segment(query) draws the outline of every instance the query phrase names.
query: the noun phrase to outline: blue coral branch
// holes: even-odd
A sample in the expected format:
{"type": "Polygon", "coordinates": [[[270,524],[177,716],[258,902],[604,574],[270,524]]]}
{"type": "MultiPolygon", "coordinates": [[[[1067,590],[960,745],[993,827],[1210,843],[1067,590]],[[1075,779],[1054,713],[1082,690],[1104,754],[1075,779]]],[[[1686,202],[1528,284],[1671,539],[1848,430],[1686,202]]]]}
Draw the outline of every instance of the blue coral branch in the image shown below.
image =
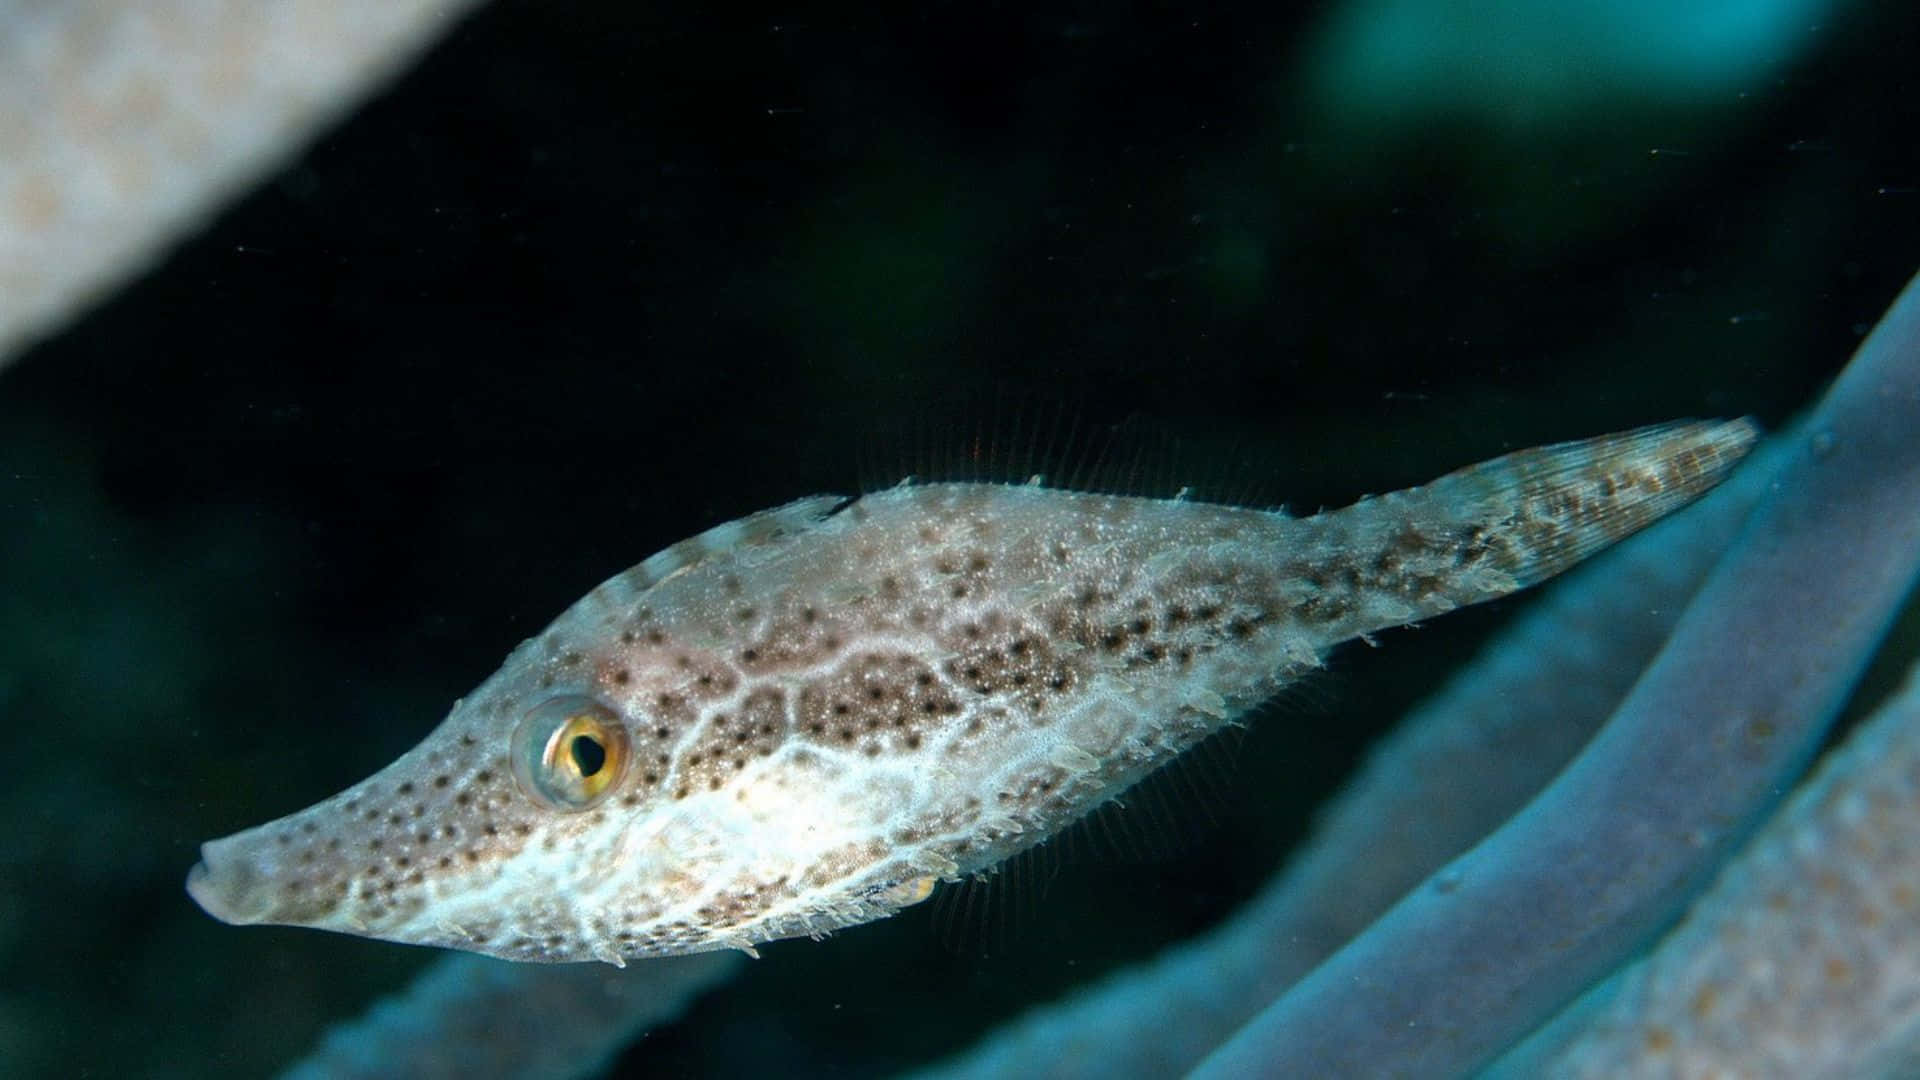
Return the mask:
{"type": "Polygon", "coordinates": [[[378,1004],[365,1016],[332,1029],[316,1052],[284,1073],[283,1080],[369,1080],[400,1075],[421,1080],[464,1080],[484,1076],[537,1080],[560,1080],[599,1072],[635,1033],[676,1020],[699,994],[732,976],[745,957],[728,952],[666,958],[627,971],[602,965],[519,965],[469,954],[448,954],[398,996],[378,1004]]]}
{"type": "Polygon", "coordinates": [[[1920,286],[1911,282],[1818,407],[1741,539],[1696,596],[1664,649],[1590,747],[1523,813],[1435,876],[1236,1034],[1197,1069],[1195,1076],[1458,1075],[1483,1065],[1629,957],[1671,919],[1800,769],[1851,689],[1920,566],[1920,286]]]}
{"type": "Polygon", "coordinates": [[[1583,1002],[1498,1063],[1490,1080],[1640,1076],[1912,1077],[1920,1074],[1920,666],[1914,667],[1903,690],[1828,758],[1653,952],[1587,995],[1583,1002]]]}

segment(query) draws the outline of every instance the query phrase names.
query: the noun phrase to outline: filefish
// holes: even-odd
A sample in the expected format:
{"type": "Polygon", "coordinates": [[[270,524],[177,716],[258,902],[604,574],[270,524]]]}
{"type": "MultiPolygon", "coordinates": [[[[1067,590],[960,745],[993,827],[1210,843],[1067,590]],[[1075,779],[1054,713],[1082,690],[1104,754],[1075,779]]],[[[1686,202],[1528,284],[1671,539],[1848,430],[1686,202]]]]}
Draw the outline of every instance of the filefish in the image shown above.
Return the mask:
{"type": "Polygon", "coordinates": [[[1677,422],[1508,454],[1419,486],[1309,516],[1202,502],[1065,491],[1035,483],[909,483],[857,497],[814,496],[709,529],[604,582],[519,648],[421,743],[366,781],[294,815],[205,844],[186,888],[204,910],[227,923],[297,925],[538,962],[633,959],[732,948],[833,931],[889,915],[1049,837],[1316,668],[1339,643],[1511,593],[1550,576],[1685,504],[1718,482],[1755,442],[1757,427],[1745,420],[1677,422]]]}

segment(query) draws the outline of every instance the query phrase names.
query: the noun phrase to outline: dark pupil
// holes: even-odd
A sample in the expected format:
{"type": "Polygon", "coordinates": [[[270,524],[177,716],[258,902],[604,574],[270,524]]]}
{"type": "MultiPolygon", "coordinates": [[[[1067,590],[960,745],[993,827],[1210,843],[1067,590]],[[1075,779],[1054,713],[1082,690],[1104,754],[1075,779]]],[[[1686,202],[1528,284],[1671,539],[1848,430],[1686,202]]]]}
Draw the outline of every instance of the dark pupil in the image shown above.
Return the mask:
{"type": "Polygon", "coordinates": [[[598,740],[590,736],[578,735],[571,740],[570,750],[574,763],[582,777],[592,777],[604,767],[606,760],[606,750],[598,740]]]}

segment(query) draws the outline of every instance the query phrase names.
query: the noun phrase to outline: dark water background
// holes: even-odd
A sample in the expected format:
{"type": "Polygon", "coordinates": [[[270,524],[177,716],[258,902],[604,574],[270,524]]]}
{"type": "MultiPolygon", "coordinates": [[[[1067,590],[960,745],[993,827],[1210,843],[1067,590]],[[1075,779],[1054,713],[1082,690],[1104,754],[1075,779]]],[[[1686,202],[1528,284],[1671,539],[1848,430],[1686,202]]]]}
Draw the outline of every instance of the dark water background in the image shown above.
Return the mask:
{"type": "MultiPolygon", "coordinates": [[[[906,12],[648,13],[615,2],[487,8],[390,89],[133,287],[0,377],[0,963],[0,1071],[10,1076],[254,1074],[286,1062],[432,957],[423,951],[296,930],[227,928],[199,914],[180,887],[199,842],[304,806],[371,772],[417,740],[522,639],[602,578],[703,527],[798,496],[894,479],[1016,415],[1097,442],[1113,424],[1146,424],[1143,485],[1178,481],[1312,509],[1412,483],[1512,448],[1682,416],[1753,414],[1773,424],[1818,391],[1920,260],[1919,8],[1860,5],[1799,19],[1777,67],[1689,90],[1627,74],[1572,94],[1428,95],[1353,108],[1317,89],[1315,31],[1335,8],[1155,13],[965,5],[906,12]]],[[[992,903],[1032,910],[1009,931],[995,914],[943,933],[935,905],[819,943],[787,943],[622,1059],[633,1073],[870,1076],[957,1050],[1011,1014],[1214,923],[1258,886],[1367,743],[1523,602],[1514,600],[1340,652],[1329,673],[1233,740],[1230,776],[1143,814],[1157,840],[1042,860],[992,903]]]]}

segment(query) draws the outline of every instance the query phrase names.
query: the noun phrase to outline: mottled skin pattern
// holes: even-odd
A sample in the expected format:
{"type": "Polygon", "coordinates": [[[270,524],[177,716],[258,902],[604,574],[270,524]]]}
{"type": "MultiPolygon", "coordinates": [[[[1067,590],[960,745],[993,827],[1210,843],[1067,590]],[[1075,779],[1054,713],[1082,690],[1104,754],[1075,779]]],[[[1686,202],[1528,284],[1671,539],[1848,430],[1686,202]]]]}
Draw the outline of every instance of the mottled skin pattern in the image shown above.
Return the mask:
{"type": "Polygon", "coordinates": [[[302,813],[206,845],[188,888],[210,913],[232,922],[290,923],[536,961],[610,960],[736,947],[859,924],[923,899],[937,882],[982,870],[1056,832],[1313,668],[1341,641],[1505,594],[1553,574],[1710,488],[1753,442],[1753,426],[1737,422],[1676,424],[1509,455],[1417,487],[1307,518],[1226,506],[987,484],[903,486],[858,498],[814,497],[721,526],[671,548],[597,588],[516,652],[424,742],[373,778],[302,813]],[[568,806],[541,794],[542,746],[604,787],[568,806]],[[583,716],[596,735],[584,758],[547,739],[556,723],[583,716]]]}

